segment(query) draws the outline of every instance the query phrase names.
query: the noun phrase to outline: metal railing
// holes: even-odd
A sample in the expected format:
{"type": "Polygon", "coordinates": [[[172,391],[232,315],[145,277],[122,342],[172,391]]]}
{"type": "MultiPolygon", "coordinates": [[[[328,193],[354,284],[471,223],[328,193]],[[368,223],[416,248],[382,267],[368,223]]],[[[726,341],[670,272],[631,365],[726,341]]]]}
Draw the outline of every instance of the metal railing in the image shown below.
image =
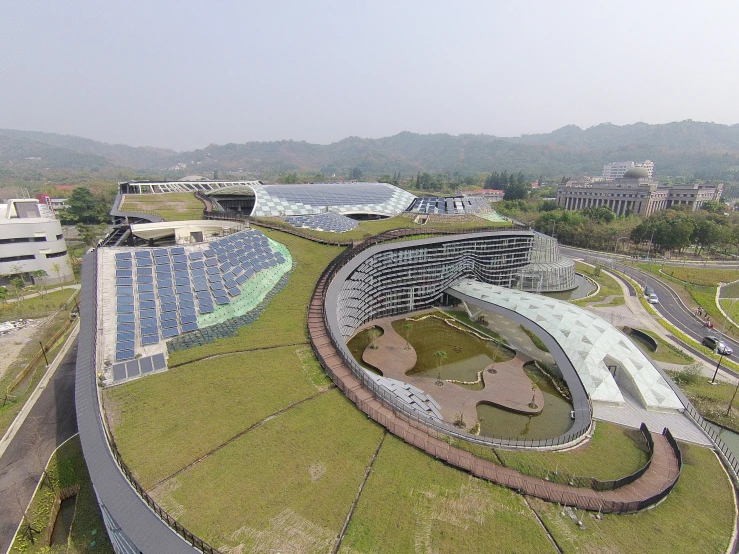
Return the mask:
{"type": "MultiPolygon", "coordinates": [[[[101,420],[103,430],[109,449],[121,472],[136,492],[160,519],[192,546],[207,554],[221,554],[221,552],[213,547],[183,526],[160,506],[154,500],[138,482],[123,460],[112,435],[104,420],[104,416],[101,411],[98,415],[101,420]]],[[[93,359],[93,367],[97,369],[98,335],[95,331],[94,336],[92,353],[93,359]]],[[[93,317],[98,318],[98,297],[96,293],[93,297],[93,317]]],[[[94,281],[97,284],[97,262],[93,260],[94,265],[93,269],[94,281]]],[[[99,327],[94,325],[95,330],[99,327]]]]}
{"type": "MultiPolygon", "coordinates": [[[[338,271],[357,255],[371,247],[413,234],[419,234],[415,229],[398,229],[370,237],[339,254],[322,273],[314,290],[314,296],[320,292],[323,323],[334,348],[344,364],[359,381],[366,388],[387,407],[397,415],[401,415],[409,423],[433,430],[443,435],[481,445],[526,448],[537,448],[557,446],[571,443],[584,435],[591,427],[591,418],[587,418],[589,423],[558,437],[534,440],[514,439],[502,439],[478,436],[460,430],[452,425],[443,423],[408,406],[386,388],[377,384],[359,364],[339,346],[341,340],[335,336],[328,321],[325,306],[325,294],[330,283],[338,271]]],[[[586,410],[592,415],[592,407],[588,398],[587,402],[578,402],[572,406],[576,410],[586,410]]],[[[314,351],[324,367],[331,374],[331,369],[314,344],[314,351]]],[[[473,229],[462,232],[452,232],[448,234],[459,234],[474,233],[473,229]]],[[[335,374],[330,376],[336,382],[335,374]]]]}

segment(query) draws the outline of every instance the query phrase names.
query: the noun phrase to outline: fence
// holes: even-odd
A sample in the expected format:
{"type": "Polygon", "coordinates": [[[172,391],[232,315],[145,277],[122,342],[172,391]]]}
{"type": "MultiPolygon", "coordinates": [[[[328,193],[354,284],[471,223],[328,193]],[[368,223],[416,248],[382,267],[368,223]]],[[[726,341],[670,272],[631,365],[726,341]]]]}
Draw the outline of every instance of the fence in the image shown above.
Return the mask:
{"type": "MultiPolygon", "coordinates": [[[[45,354],[49,350],[45,347],[42,347],[31,359],[18,375],[10,382],[6,389],[6,398],[10,397],[13,390],[27,377],[29,373],[36,371],[38,363],[43,359],[45,354]]],[[[52,338],[46,343],[53,346],[59,338],[63,336],[78,320],[70,318],[65,323],[52,337],[52,338]]]]}
{"type": "MultiPolygon", "coordinates": [[[[325,306],[325,295],[329,284],[339,270],[360,253],[378,244],[396,240],[418,232],[413,229],[399,229],[386,232],[364,240],[343,252],[332,261],[322,274],[314,290],[314,297],[319,296],[321,301],[321,309],[324,326],[334,348],[344,364],[356,379],[389,409],[412,425],[421,426],[426,430],[432,430],[442,435],[463,440],[470,443],[492,447],[497,446],[525,448],[536,448],[556,446],[571,443],[586,433],[591,427],[591,418],[587,417],[587,424],[581,425],[574,430],[558,437],[538,440],[508,439],[496,439],[474,435],[462,431],[451,425],[443,423],[412,408],[400,400],[386,388],[376,383],[359,365],[355,360],[340,347],[341,341],[334,334],[328,321],[325,306]]],[[[572,407],[577,411],[587,410],[587,414],[593,414],[589,399],[572,407]]],[[[337,382],[336,376],[332,374],[331,368],[314,345],[315,353],[334,381],[337,382]]],[[[474,230],[444,232],[444,234],[464,234],[474,232],[474,230]]],[[[489,232],[490,228],[481,230],[489,232]]]]}
{"type": "MultiPolygon", "coordinates": [[[[114,439],[107,426],[102,413],[98,414],[102,422],[105,438],[111,453],[121,472],[136,492],[160,519],[192,546],[206,554],[221,554],[220,552],[188,530],[156,503],[135,478],[130,470],[123,460],[118,450],[114,439]]],[[[98,346],[97,341],[98,335],[95,331],[93,350],[93,368],[97,368],[97,360],[98,346]]],[[[98,297],[96,293],[93,297],[93,317],[97,318],[98,310],[98,297]]],[[[94,279],[97,283],[97,264],[93,259],[94,269],[94,279]]],[[[97,329],[97,325],[92,326],[97,329]]]]}
{"type": "Polygon", "coordinates": [[[739,462],[729,447],[720,437],[720,432],[715,425],[705,420],[695,408],[692,404],[688,402],[686,408],[688,414],[701,428],[711,439],[718,450],[726,465],[731,469],[733,479],[739,486],[739,462]]]}

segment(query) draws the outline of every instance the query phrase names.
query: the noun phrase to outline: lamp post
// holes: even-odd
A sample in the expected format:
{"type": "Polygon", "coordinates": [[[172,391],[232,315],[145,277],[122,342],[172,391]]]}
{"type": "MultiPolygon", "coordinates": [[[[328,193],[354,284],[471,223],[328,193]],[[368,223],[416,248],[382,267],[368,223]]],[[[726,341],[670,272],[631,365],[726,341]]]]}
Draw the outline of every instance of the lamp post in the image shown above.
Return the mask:
{"type": "Polygon", "coordinates": [[[722,360],[724,355],[720,353],[720,357],[716,367],[714,374],[710,383],[713,384],[715,384],[715,379],[717,375],[722,360]]]}
{"type": "Polygon", "coordinates": [[[737,379],[737,383],[733,394],[725,415],[728,417],[730,413],[733,403],[734,400],[737,394],[737,391],[739,391],[739,379],[737,379]]]}
{"type": "Polygon", "coordinates": [[[40,341],[39,341],[45,361],[47,368],[49,364],[46,353],[46,351],[42,342],[40,341]]]}

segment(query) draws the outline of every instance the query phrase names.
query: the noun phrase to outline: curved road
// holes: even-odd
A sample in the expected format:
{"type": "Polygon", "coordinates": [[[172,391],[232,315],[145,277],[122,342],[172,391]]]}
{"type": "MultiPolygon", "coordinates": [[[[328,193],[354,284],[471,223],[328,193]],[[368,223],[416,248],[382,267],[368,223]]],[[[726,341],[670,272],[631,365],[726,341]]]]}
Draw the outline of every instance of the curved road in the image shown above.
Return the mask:
{"type": "MultiPolygon", "coordinates": [[[[653,305],[659,314],[685,334],[700,342],[705,335],[712,334],[721,335],[721,329],[709,330],[702,325],[697,317],[690,309],[686,308],[674,290],[666,284],[647,272],[620,263],[621,257],[599,252],[588,251],[560,246],[561,252],[571,258],[587,258],[597,260],[605,267],[612,267],[630,277],[643,286],[648,285],[652,287],[660,300],[659,304],[653,305]]],[[[724,337],[725,342],[735,351],[734,358],[739,352],[739,342],[728,337],[724,337]]],[[[692,352],[711,364],[716,362],[690,346],[686,345],[692,352]]],[[[722,366],[722,370],[734,376],[739,377],[736,373],[722,366]]]]}

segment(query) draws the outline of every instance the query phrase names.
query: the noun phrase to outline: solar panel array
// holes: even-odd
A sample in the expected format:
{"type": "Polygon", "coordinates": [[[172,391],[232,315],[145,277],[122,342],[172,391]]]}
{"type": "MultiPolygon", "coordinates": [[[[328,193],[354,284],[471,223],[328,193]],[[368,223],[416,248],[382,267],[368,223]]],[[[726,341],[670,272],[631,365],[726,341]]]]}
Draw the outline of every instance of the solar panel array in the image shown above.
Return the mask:
{"type": "Polygon", "coordinates": [[[459,196],[457,197],[423,197],[415,199],[408,211],[412,213],[450,215],[475,214],[481,214],[491,212],[490,204],[483,198],[475,197],[459,196]]]}
{"type": "Polygon", "coordinates": [[[285,258],[282,253],[273,251],[267,238],[257,230],[246,230],[211,242],[205,250],[188,249],[182,247],[157,248],[115,253],[116,275],[116,306],[117,328],[115,362],[135,358],[136,345],[147,346],[178,335],[198,329],[197,315],[215,312],[216,306],[228,304],[241,293],[241,287],[250,277],[260,271],[284,262],[285,258]]]}
{"type": "Polygon", "coordinates": [[[289,216],[285,218],[287,222],[296,227],[308,228],[315,230],[339,233],[349,231],[357,227],[358,222],[348,217],[335,213],[330,212],[324,214],[301,216],[289,216]]]}

